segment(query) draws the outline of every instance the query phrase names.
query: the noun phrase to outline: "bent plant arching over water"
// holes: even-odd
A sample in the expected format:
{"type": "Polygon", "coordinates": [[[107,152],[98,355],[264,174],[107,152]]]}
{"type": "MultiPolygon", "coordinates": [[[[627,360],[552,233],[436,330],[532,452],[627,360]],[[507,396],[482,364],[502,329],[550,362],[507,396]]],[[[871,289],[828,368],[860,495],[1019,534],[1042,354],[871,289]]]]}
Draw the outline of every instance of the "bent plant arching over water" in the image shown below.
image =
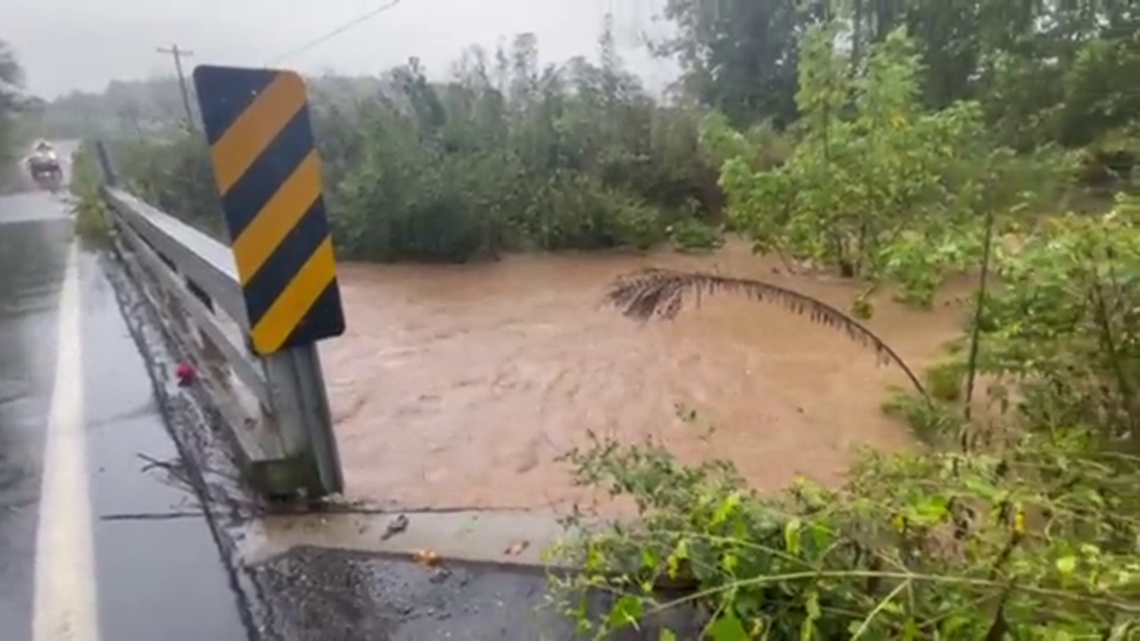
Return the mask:
{"type": "Polygon", "coordinates": [[[897,365],[906,375],[917,392],[929,401],[928,395],[920,380],[900,356],[882,339],[856,319],[823,301],[797,291],[762,281],[695,272],[650,268],[617,278],[606,293],[606,301],[620,309],[625,316],[643,322],[653,318],[672,319],[680,312],[688,295],[695,296],[698,307],[703,294],[732,293],[742,295],[758,302],[771,302],[782,306],[797,315],[806,316],[810,321],[841,332],[861,346],[871,348],[881,363],[897,365]]]}

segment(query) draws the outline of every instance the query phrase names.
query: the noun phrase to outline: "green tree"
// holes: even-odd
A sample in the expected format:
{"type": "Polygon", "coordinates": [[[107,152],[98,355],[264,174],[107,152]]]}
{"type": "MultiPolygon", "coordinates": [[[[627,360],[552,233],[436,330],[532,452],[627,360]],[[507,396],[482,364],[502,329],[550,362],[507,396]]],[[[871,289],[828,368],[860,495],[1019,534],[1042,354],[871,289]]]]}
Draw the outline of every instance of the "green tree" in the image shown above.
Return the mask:
{"type": "Polygon", "coordinates": [[[16,117],[23,104],[23,89],[24,75],[15,53],[7,43],[0,39],[0,159],[13,153],[16,142],[16,117]]]}
{"type": "Polygon", "coordinates": [[[684,70],[681,87],[704,103],[726,114],[734,124],[746,126],[758,120],[771,119],[781,126],[792,122],[796,115],[794,97],[796,85],[800,38],[807,27],[827,17],[829,3],[825,0],[721,0],[713,3],[703,0],[668,0],[663,13],[677,25],[678,36],[653,45],[657,55],[676,59],[684,70]]]}
{"type": "MultiPolygon", "coordinates": [[[[901,284],[905,298],[926,305],[944,274],[964,267],[980,250],[979,222],[985,212],[1005,209],[1024,197],[1007,169],[1015,164],[1010,153],[987,142],[978,103],[962,101],[938,111],[925,110],[920,101],[923,67],[917,45],[900,27],[872,47],[856,78],[848,76],[849,54],[836,47],[841,24],[812,27],[803,42],[799,71],[797,146],[785,163],[759,168],[752,153],[739,147],[723,164],[721,178],[733,222],[750,236],[757,250],[825,267],[874,285],[886,280],[901,284]]],[[[716,121],[708,121],[706,139],[733,140],[733,133],[716,132],[716,121]]]]}

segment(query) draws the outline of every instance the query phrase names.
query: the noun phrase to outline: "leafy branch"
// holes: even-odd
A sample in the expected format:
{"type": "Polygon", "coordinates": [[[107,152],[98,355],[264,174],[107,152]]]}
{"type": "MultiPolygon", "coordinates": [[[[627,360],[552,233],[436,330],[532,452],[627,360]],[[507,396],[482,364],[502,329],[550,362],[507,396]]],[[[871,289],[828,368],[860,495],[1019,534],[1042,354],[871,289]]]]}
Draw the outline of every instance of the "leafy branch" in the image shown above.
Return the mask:
{"type": "Polygon", "coordinates": [[[880,363],[894,363],[904,372],[917,392],[929,399],[923,384],[899,354],[881,338],[853,317],[821,300],[785,287],[762,281],[703,273],[654,268],[650,268],[617,278],[606,293],[606,300],[628,317],[643,322],[653,318],[672,319],[680,312],[688,295],[696,297],[698,305],[702,295],[725,293],[742,295],[754,301],[775,303],[800,316],[805,316],[812,322],[840,332],[859,345],[872,350],[880,363]]]}

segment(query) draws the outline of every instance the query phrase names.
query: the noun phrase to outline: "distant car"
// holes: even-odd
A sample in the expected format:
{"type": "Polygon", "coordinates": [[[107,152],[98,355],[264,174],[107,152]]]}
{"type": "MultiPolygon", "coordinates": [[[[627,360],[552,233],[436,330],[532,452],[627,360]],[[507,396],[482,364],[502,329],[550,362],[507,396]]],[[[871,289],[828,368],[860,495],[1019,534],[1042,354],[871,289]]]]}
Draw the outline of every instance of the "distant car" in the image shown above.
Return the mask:
{"type": "Polygon", "coordinates": [[[33,179],[40,180],[45,178],[50,179],[57,179],[62,178],[62,170],[56,152],[50,143],[40,140],[33,146],[33,152],[27,157],[27,164],[33,179]]]}

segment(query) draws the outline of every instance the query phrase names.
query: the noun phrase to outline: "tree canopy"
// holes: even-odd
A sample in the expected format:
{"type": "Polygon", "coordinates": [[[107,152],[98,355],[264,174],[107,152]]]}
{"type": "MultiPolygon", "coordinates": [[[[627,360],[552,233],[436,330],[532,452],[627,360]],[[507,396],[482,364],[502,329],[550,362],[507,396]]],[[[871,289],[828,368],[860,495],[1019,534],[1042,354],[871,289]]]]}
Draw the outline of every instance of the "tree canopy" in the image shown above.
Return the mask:
{"type": "Polygon", "coordinates": [[[0,159],[12,153],[12,147],[16,141],[15,136],[16,127],[15,116],[23,105],[23,89],[24,74],[14,51],[6,42],[0,40],[0,159]]]}

